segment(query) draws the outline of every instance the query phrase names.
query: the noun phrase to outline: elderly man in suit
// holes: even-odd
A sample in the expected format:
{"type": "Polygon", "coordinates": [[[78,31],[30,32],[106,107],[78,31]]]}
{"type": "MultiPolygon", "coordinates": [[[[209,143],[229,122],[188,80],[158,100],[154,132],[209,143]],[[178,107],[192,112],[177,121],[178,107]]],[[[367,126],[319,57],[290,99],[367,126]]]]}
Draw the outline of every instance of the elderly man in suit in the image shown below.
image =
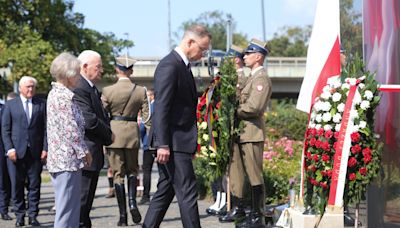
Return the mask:
{"type": "Polygon", "coordinates": [[[149,111],[148,100],[145,88],[134,83],[132,83],[129,77],[133,72],[133,67],[135,60],[127,56],[121,56],[116,58],[115,64],[115,68],[118,79],[116,83],[103,89],[102,100],[105,107],[111,117],[111,128],[115,135],[115,141],[106,148],[109,155],[109,162],[114,174],[114,182],[120,216],[117,226],[127,226],[127,217],[124,179],[127,175],[128,185],[128,191],[129,207],[132,217],[133,223],[139,223],[141,220],[141,215],[138,209],[136,201],[138,168],[138,159],[139,141],[140,137],[137,119],[139,111],[144,119],[148,119],[149,111]]]}
{"type": "Polygon", "coordinates": [[[196,117],[197,95],[195,82],[190,67],[190,61],[199,60],[208,51],[211,40],[211,35],[203,26],[195,25],[187,29],[180,44],[164,58],[160,62],[157,66],[154,78],[155,92],[156,99],[154,105],[154,115],[152,118],[152,126],[150,132],[150,144],[157,149],[157,160],[160,165],[161,170],[156,192],[152,199],[144,221],[143,227],[159,227],[168,208],[175,195],[176,195],[180,209],[183,227],[200,227],[200,223],[198,210],[196,181],[192,162],[192,158],[196,150],[197,142],[197,130],[196,117]]]}
{"type": "Polygon", "coordinates": [[[12,186],[12,196],[16,218],[16,227],[25,225],[24,219],[27,212],[29,219],[29,225],[36,226],[40,226],[37,217],[39,210],[39,206],[42,164],[46,160],[47,154],[46,123],[46,105],[45,101],[34,96],[37,82],[35,78],[27,76],[23,76],[19,82],[19,86],[20,96],[10,101],[6,102],[2,118],[2,135],[5,149],[8,157],[7,164],[12,186]],[[24,193],[25,179],[28,179],[28,208],[26,209],[24,193]]]}
{"type": "Polygon", "coordinates": [[[81,63],[81,74],[76,86],[73,90],[74,94],[74,100],[80,108],[84,117],[85,123],[85,141],[92,156],[92,163],[90,167],[85,167],[82,171],[80,221],[80,227],[91,227],[90,213],[94,198],[100,171],[104,164],[103,146],[112,144],[113,136],[109,123],[109,119],[102,105],[99,93],[94,83],[101,78],[101,75],[103,71],[101,57],[99,53],[91,50],[84,50],[78,57],[81,63]]]}

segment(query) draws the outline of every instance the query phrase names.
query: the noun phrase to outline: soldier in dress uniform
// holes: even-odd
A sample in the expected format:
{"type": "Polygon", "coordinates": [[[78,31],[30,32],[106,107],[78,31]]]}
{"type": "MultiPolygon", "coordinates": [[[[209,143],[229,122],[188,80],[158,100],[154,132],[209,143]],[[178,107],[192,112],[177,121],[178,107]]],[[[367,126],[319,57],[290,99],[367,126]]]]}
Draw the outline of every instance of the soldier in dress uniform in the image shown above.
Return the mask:
{"type": "Polygon", "coordinates": [[[236,227],[263,227],[265,223],[263,212],[265,193],[263,175],[263,149],[265,137],[264,130],[265,121],[264,114],[266,107],[271,95],[271,81],[267,74],[266,70],[263,66],[264,60],[269,51],[266,43],[252,38],[251,42],[245,50],[244,61],[245,65],[251,69],[249,77],[238,87],[242,87],[239,92],[239,106],[237,110],[237,121],[243,124],[237,143],[235,143],[229,167],[230,187],[234,201],[234,207],[227,215],[226,220],[234,218],[235,219],[244,215],[244,211],[242,202],[243,198],[243,191],[245,175],[247,175],[251,186],[252,199],[250,215],[246,218],[244,222],[236,225],[236,227]]]}
{"type": "Polygon", "coordinates": [[[138,114],[140,111],[143,121],[149,120],[149,110],[148,99],[146,93],[146,88],[131,82],[129,77],[133,72],[133,67],[135,60],[127,56],[123,56],[115,58],[115,68],[118,80],[115,84],[103,88],[102,98],[103,104],[110,116],[111,120],[111,128],[115,136],[115,140],[111,145],[106,148],[109,155],[109,162],[114,174],[114,184],[120,215],[117,226],[127,226],[127,220],[126,204],[124,180],[127,175],[128,183],[128,191],[129,207],[132,217],[133,223],[140,223],[141,219],[141,215],[138,209],[136,201],[136,195],[138,168],[138,152],[140,144],[140,137],[137,119],[138,114]]]}

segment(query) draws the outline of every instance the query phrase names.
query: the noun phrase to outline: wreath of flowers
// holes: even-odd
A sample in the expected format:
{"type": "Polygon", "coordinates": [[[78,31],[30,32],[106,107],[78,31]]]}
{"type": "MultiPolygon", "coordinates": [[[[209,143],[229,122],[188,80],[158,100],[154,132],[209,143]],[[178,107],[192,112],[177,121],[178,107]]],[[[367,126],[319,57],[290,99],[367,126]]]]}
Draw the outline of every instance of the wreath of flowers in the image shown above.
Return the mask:
{"type": "Polygon", "coordinates": [[[305,151],[305,184],[306,188],[305,197],[305,204],[313,208],[317,207],[320,213],[323,214],[328,200],[331,181],[334,158],[341,122],[350,86],[355,84],[357,79],[349,77],[351,75],[364,75],[366,79],[358,85],[358,91],[361,96],[354,96],[355,110],[350,111],[350,117],[354,122],[351,135],[351,146],[349,154],[345,188],[344,205],[351,203],[358,203],[365,198],[366,189],[370,182],[376,177],[380,167],[382,144],[377,142],[377,137],[374,133],[374,112],[379,103],[380,99],[378,88],[378,83],[374,79],[374,75],[368,72],[356,71],[356,69],[364,69],[360,59],[348,67],[351,71],[342,72],[342,77],[334,78],[330,79],[312,109],[309,125],[306,132],[305,151]],[[318,202],[312,202],[315,195],[318,202]]]}
{"type": "Polygon", "coordinates": [[[236,100],[236,95],[237,75],[233,60],[230,58],[226,58],[221,67],[221,75],[214,78],[207,89],[204,92],[199,101],[197,109],[198,139],[198,158],[206,160],[207,179],[214,180],[224,175],[229,161],[230,153],[233,144],[233,140],[238,131],[235,127],[235,114],[238,104],[236,100]]]}

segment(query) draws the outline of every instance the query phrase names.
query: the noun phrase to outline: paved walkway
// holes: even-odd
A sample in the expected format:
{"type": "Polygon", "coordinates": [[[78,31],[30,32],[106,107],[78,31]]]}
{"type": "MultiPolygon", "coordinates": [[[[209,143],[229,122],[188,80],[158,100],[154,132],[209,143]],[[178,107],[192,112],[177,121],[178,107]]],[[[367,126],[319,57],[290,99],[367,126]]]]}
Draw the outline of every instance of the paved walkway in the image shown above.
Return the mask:
{"type": "MultiPolygon", "coordinates": [[[[99,227],[105,228],[112,227],[117,227],[116,224],[119,216],[117,202],[116,198],[107,199],[105,196],[108,190],[108,184],[107,177],[101,176],[97,187],[96,196],[91,214],[92,224],[94,228],[99,227]]],[[[41,193],[40,210],[38,218],[43,227],[53,227],[54,217],[54,212],[48,211],[54,204],[54,191],[50,181],[46,177],[45,173],[43,179],[45,183],[42,183],[41,193]]],[[[232,224],[220,224],[217,217],[209,216],[205,213],[205,209],[210,206],[211,203],[205,200],[198,201],[202,227],[207,228],[230,228],[235,226],[232,224]]],[[[177,228],[182,227],[178,205],[176,199],[174,199],[160,227],[163,228],[177,228]]],[[[0,219],[0,227],[3,228],[15,227],[15,215],[11,213],[9,214],[14,219],[10,221],[4,221],[0,219]]],[[[152,192],[156,191],[156,186],[158,175],[156,168],[153,169],[152,182],[152,192]]],[[[138,206],[143,218],[147,211],[148,205],[138,206]]],[[[128,217],[128,226],[140,227],[140,225],[134,225],[129,214],[128,217]]],[[[140,197],[136,198],[139,202],[140,197]]],[[[25,222],[27,225],[27,217],[25,222]]]]}

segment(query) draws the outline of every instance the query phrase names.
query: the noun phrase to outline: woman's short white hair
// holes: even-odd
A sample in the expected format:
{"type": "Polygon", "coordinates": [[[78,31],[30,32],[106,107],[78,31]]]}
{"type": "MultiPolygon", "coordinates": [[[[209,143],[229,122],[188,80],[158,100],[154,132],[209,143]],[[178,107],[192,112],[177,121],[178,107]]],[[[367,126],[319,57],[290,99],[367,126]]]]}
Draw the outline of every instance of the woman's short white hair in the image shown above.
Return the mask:
{"type": "Polygon", "coordinates": [[[50,73],[54,79],[58,81],[62,81],[68,78],[74,77],[80,74],[80,61],[73,55],[69,53],[65,52],[63,52],[55,58],[52,62],[50,69],[50,73]]]}
{"type": "Polygon", "coordinates": [[[27,82],[31,81],[33,82],[35,87],[36,87],[37,83],[37,81],[34,77],[30,76],[22,76],[19,81],[19,86],[21,86],[25,84],[27,82]]]}
{"type": "Polygon", "coordinates": [[[84,50],[83,53],[82,51],[78,57],[79,61],[81,62],[81,66],[84,66],[82,65],[86,64],[94,58],[101,58],[101,56],[98,52],[91,50],[84,50]]]}

